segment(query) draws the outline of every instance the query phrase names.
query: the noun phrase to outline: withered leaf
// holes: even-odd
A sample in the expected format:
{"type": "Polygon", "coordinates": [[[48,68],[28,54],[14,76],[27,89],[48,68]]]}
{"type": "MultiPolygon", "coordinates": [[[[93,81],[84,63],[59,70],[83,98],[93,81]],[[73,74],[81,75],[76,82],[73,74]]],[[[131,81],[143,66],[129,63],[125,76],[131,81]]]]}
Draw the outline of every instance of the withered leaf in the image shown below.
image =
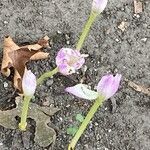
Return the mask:
{"type": "Polygon", "coordinates": [[[134,0],[134,11],[137,15],[137,13],[141,13],[143,10],[143,6],[142,1],[138,0],[134,0]]]}
{"type": "Polygon", "coordinates": [[[126,80],[128,83],[128,85],[136,91],[140,92],[149,96],[150,96],[150,88],[140,85],[137,84],[131,81],[126,79],[126,80]]]}
{"type": "MultiPolygon", "coordinates": [[[[43,147],[47,147],[48,146],[52,143],[55,142],[56,134],[54,130],[46,124],[49,122],[49,117],[55,114],[60,109],[53,107],[42,107],[34,103],[30,103],[30,105],[28,113],[28,118],[31,118],[35,120],[36,124],[35,136],[34,141],[38,144],[43,147]]],[[[22,102],[20,99],[20,97],[17,97],[16,100],[17,107],[13,109],[5,111],[1,111],[0,109],[0,125],[1,125],[6,128],[13,129],[17,129],[18,127],[15,117],[17,116],[21,116],[22,102]]]]}
{"type": "Polygon", "coordinates": [[[11,37],[8,37],[4,38],[3,58],[2,62],[1,71],[4,75],[8,77],[10,74],[11,73],[10,68],[12,67],[14,70],[14,87],[20,91],[22,90],[21,84],[23,75],[26,68],[26,63],[31,60],[36,60],[48,58],[48,55],[50,54],[41,51],[42,48],[48,46],[48,41],[49,39],[46,35],[44,38],[39,40],[37,44],[23,46],[19,46],[15,43],[13,41],[11,37]]]}

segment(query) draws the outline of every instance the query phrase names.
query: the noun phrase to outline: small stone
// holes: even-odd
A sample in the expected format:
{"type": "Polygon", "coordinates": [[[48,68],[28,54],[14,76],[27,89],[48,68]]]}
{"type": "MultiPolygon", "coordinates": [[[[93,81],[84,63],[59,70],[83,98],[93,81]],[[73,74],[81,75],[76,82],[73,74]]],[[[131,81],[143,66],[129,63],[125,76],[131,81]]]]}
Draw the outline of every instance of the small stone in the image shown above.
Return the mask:
{"type": "Polygon", "coordinates": [[[96,121],[95,124],[95,126],[98,126],[99,125],[96,121]]]}
{"type": "Polygon", "coordinates": [[[0,146],[4,145],[2,144],[4,143],[0,142],[0,146]]]}
{"type": "Polygon", "coordinates": [[[58,30],[57,32],[58,34],[62,34],[62,32],[58,30]]]}
{"type": "Polygon", "coordinates": [[[147,29],[150,29],[150,25],[149,26],[148,24],[147,29]]]}
{"type": "Polygon", "coordinates": [[[48,81],[47,79],[46,86],[51,86],[53,84],[53,80],[52,79],[49,79],[48,81]]]}
{"type": "Polygon", "coordinates": [[[111,129],[109,129],[108,131],[110,134],[111,130],[111,129]]]}
{"type": "Polygon", "coordinates": [[[70,104],[66,105],[66,108],[69,108],[70,106],[70,104]]]}
{"type": "Polygon", "coordinates": [[[140,15],[138,14],[134,14],[134,17],[139,18],[140,18],[140,15]]]}
{"type": "Polygon", "coordinates": [[[121,41],[120,40],[116,38],[115,41],[117,42],[121,41]]]}
{"type": "Polygon", "coordinates": [[[8,83],[6,82],[3,83],[5,89],[6,88],[8,87],[8,83]]]}
{"type": "Polygon", "coordinates": [[[65,34],[65,39],[68,40],[70,39],[69,35],[65,34]]]}
{"type": "Polygon", "coordinates": [[[8,22],[6,21],[4,21],[4,24],[8,24],[8,22]]]}
{"type": "Polygon", "coordinates": [[[146,42],[147,40],[147,38],[142,38],[141,40],[142,42],[146,42]]]}
{"type": "Polygon", "coordinates": [[[70,41],[66,41],[66,44],[69,45],[70,43],[70,41]]]}
{"type": "Polygon", "coordinates": [[[60,119],[58,120],[63,121],[63,118],[61,117],[58,118],[60,119]]]}

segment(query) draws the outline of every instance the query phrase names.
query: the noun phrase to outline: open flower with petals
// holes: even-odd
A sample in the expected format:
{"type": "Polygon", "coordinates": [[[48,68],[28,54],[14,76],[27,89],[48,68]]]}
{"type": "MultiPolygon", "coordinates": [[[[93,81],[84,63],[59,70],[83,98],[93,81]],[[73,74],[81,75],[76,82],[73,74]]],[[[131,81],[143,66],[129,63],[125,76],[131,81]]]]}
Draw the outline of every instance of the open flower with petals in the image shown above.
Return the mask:
{"type": "Polygon", "coordinates": [[[97,88],[97,92],[95,91],[93,91],[87,88],[87,85],[83,84],[78,84],[72,87],[69,87],[64,90],[76,96],[84,99],[93,100],[97,98],[99,96],[103,96],[105,100],[108,99],[114,95],[117,91],[118,90],[121,79],[121,74],[116,74],[116,76],[114,76],[110,74],[111,75],[106,75],[102,77],[102,78],[99,82],[97,88]]]}
{"type": "Polygon", "coordinates": [[[30,71],[32,70],[25,70],[22,81],[22,87],[24,96],[33,96],[35,92],[36,88],[36,76],[30,71]]]}
{"type": "Polygon", "coordinates": [[[93,11],[99,14],[104,10],[107,4],[108,0],[93,0],[92,7],[92,11],[93,11]]]}
{"type": "Polygon", "coordinates": [[[61,48],[56,57],[56,64],[60,73],[62,73],[64,75],[68,75],[74,73],[75,73],[76,70],[80,69],[85,62],[85,57],[87,57],[89,56],[85,54],[81,54],[79,51],[68,48],[61,48]]]}

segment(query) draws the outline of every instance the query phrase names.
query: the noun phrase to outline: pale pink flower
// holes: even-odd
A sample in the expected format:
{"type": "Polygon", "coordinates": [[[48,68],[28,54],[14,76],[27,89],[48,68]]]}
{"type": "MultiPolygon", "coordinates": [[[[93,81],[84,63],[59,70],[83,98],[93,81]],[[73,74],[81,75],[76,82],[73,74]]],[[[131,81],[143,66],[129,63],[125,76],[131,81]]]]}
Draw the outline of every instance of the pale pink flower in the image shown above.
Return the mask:
{"type": "Polygon", "coordinates": [[[101,80],[99,82],[97,88],[97,92],[91,90],[87,88],[87,85],[83,84],[78,84],[72,87],[69,87],[64,90],[78,97],[85,99],[91,100],[95,99],[99,96],[103,96],[105,98],[103,99],[108,99],[114,95],[117,91],[118,90],[121,79],[121,74],[116,74],[116,76],[111,75],[107,75],[103,76],[101,80]]]}
{"type": "Polygon", "coordinates": [[[108,0],[93,0],[92,7],[92,11],[93,11],[99,14],[104,10],[107,4],[108,0]]]}
{"type": "Polygon", "coordinates": [[[56,57],[56,64],[60,73],[62,73],[64,75],[68,75],[74,73],[75,73],[76,70],[80,69],[85,62],[85,59],[83,59],[89,55],[81,54],[79,51],[68,48],[61,48],[56,57]]]}
{"type": "Polygon", "coordinates": [[[36,76],[30,71],[32,70],[26,70],[24,73],[22,81],[22,85],[23,93],[25,96],[33,96],[35,92],[36,86],[36,76]]]}

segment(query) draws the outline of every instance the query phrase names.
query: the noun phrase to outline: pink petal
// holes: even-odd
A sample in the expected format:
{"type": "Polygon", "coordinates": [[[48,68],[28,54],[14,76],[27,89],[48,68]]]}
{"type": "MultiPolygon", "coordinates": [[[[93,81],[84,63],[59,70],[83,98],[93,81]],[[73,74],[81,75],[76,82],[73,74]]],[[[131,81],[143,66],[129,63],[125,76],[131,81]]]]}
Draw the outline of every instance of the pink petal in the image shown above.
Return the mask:
{"type": "Polygon", "coordinates": [[[98,93],[94,91],[88,89],[87,86],[88,85],[82,84],[79,84],[75,85],[76,86],[66,88],[65,91],[66,91],[80,98],[86,99],[89,100],[93,100],[97,98],[98,97],[98,93]]]}
{"type": "Polygon", "coordinates": [[[69,75],[70,74],[75,73],[76,70],[80,69],[85,62],[84,56],[88,56],[83,54],[82,53],[81,55],[79,51],[68,48],[63,48],[57,53],[56,60],[56,64],[59,69],[59,72],[65,75],[69,75]]]}
{"type": "Polygon", "coordinates": [[[114,95],[117,91],[118,90],[122,75],[120,74],[116,74],[116,76],[111,75],[107,75],[103,76],[101,80],[99,82],[97,88],[98,93],[101,95],[105,96],[106,99],[108,99],[114,95]]]}
{"type": "Polygon", "coordinates": [[[105,8],[107,4],[108,0],[93,0],[92,6],[92,10],[100,14],[105,8]]]}
{"type": "Polygon", "coordinates": [[[36,86],[36,76],[30,71],[32,70],[26,70],[24,73],[23,79],[22,80],[22,84],[23,92],[25,96],[33,96],[35,92],[36,86]]]}

